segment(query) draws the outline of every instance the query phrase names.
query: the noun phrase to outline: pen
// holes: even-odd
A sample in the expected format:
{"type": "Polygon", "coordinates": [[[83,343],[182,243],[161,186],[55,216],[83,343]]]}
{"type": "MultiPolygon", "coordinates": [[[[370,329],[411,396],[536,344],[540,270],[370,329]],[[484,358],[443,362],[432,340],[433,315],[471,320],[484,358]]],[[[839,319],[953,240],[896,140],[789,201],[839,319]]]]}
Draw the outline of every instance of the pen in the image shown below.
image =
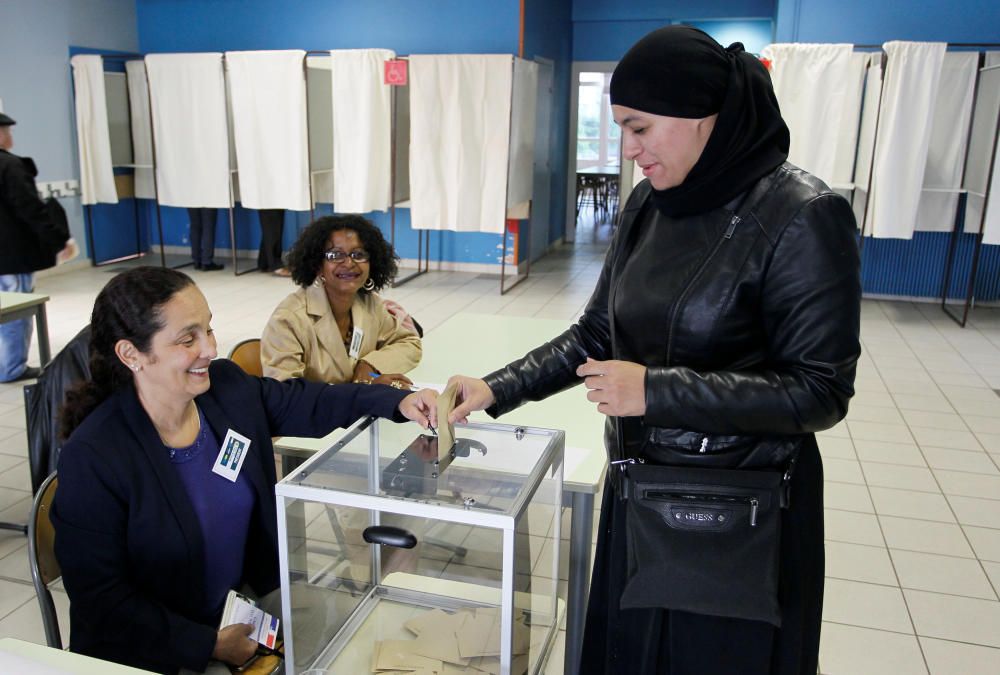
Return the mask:
{"type": "Polygon", "coordinates": [[[428,424],[428,429],[434,436],[438,436],[438,434],[435,428],[429,423],[428,424]]]}

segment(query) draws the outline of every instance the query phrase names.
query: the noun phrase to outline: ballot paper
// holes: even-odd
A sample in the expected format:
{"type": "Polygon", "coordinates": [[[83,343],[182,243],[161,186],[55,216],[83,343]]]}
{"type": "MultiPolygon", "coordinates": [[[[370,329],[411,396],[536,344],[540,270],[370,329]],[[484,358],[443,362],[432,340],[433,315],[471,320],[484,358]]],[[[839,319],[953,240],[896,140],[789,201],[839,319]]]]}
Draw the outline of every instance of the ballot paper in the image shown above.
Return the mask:
{"type": "Polygon", "coordinates": [[[448,416],[456,406],[457,383],[449,386],[440,394],[437,400],[438,440],[438,459],[442,460],[449,455],[455,442],[454,425],[448,422],[448,416]]]}
{"type": "Polygon", "coordinates": [[[276,642],[279,624],[279,620],[256,606],[256,602],[246,596],[230,589],[227,599],[220,624],[220,628],[239,623],[251,624],[254,628],[249,636],[266,647],[274,649],[276,642]]]}
{"type": "MultiPolygon", "coordinates": [[[[387,640],[375,643],[372,661],[372,671],[384,675],[398,671],[407,671],[413,673],[430,670],[440,675],[488,673],[494,675],[500,674],[500,612],[498,608],[478,607],[449,612],[436,609],[419,614],[406,622],[403,626],[417,637],[412,640],[387,640]]],[[[518,674],[526,672],[528,666],[529,630],[522,612],[515,616],[512,673],[518,674]]]]}

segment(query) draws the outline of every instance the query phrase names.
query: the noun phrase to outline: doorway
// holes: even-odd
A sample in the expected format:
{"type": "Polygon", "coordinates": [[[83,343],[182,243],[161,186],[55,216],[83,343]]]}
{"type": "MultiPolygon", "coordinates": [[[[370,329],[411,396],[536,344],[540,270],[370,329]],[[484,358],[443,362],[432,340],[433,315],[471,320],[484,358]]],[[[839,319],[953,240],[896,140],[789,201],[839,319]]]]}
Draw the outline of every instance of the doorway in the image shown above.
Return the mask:
{"type": "Polygon", "coordinates": [[[566,241],[593,241],[609,238],[621,195],[621,133],[612,118],[609,99],[609,82],[616,62],[577,62],[573,64],[570,115],[570,135],[568,167],[566,241]]]}

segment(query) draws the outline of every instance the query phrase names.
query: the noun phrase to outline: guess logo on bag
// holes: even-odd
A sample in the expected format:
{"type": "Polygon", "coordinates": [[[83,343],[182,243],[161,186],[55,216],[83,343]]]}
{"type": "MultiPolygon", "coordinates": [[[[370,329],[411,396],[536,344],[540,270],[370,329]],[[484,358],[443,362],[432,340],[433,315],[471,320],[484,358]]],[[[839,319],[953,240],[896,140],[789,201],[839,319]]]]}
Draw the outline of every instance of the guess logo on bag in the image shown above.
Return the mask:
{"type": "Polygon", "coordinates": [[[671,526],[681,529],[718,530],[727,527],[733,519],[732,509],[700,508],[681,506],[673,506],[665,518],[671,526]]]}

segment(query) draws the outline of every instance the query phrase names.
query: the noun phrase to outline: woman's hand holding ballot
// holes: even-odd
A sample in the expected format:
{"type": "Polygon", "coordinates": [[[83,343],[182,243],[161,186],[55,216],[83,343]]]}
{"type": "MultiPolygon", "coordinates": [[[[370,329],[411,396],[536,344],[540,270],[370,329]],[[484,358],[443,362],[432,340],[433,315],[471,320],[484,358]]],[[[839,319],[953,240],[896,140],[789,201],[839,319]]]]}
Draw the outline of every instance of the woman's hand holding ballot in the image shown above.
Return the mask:
{"type": "Polygon", "coordinates": [[[484,380],[461,375],[454,375],[448,381],[446,389],[454,384],[457,385],[456,400],[456,405],[448,417],[447,423],[466,423],[469,413],[479,410],[484,410],[494,403],[495,398],[493,393],[484,380]]]}

